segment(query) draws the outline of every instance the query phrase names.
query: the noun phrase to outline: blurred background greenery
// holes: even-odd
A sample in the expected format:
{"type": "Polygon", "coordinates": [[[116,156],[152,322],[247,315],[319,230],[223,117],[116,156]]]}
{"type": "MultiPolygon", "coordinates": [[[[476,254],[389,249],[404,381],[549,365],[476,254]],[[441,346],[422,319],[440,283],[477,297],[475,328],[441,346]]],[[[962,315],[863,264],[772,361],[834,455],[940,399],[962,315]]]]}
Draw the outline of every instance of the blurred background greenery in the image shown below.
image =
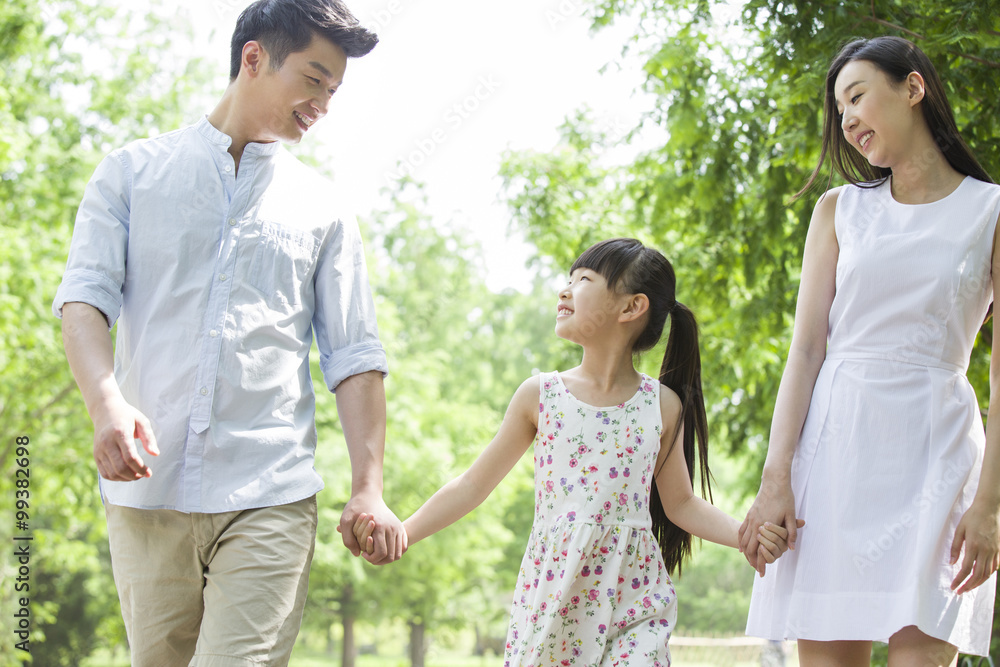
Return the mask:
{"type": "MultiPolygon", "coordinates": [[[[423,184],[404,178],[388,191],[384,207],[362,214],[381,332],[391,360],[385,499],[404,517],[474,458],[493,433],[515,387],[532,372],[575,365],[578,352],[552,335],[554,280],[583,248],[602,238],[628,234],[663,250],[678,269],[679,297],[699,314],[719,506],[739,516],[756,490],[776,391],[788,345],[804,237],[814,197],[788,204],[818,159],[822,79],[831,56],[851,37],[891,33],[915,40],[939,67],[964,135],[994,178],[1000,175],[1000,24],[995,1],[749,0],[727,25],[719,25],[716,0],[580,0],[596,32],[624,19],[636,28],[622,47],[622,59],[642,63],[646,91],[658,101],[633,127],[607,129],[584,107],[564,121],[559,143],[547,151],[508,151],[500,168],[511,225],[533,246],[531,292],[493,292],[485,286],[481,247],[431,216],[423,184]],[[613,158],[622,145],[638,147],[627,161],[613,158]]],[[[0,465],[0,498],[13,498],[14,443],[17,436],[30,436],[32,545],[31,656],[15,650],[12,629],[0,639],[0,666],[27,661],[43,666],[129,664],[109,562],[104,521],[91,454],[92,429],[63,357],[58,323],[49,308],[64,267],[76,207],[91,171],[106,152],[129,141],[177,127],[219,92],[209,90],[210,71],[223,65],[171,56],[170,37],[191,30],[165,13],[131,11],[90,0],[6,0],[0,7],[0,465]]],[[[532,467],[528,456],[486,503],[466,519],[418,546],[390,568],[373,568],[349,556],[334,529],[349,488],[348,462],[331,394],[320,393],[316,411],[321,444],[317,465],[327,482],[305,620],[293,664],[463,666],[498,664],[509,601],[532,516],[532,467]]],[[[681,606],[679,636],[743,632],[753,575],[737,552],[705,544],[676,583],[681,606]]],[[[970,375],[986,411],[990,322],[975,349],[970,375]]],[[[0,559],[1,628],[13,627],[15,562],[0,559]]],[[[661,347],[645,356],[642,369],[655,375],[661,347]]],[[[0,537],[12,530],[13,517],[0,521],[0,537]]],[[[323,161],[302,151],[320,170],[323,161]]]]}

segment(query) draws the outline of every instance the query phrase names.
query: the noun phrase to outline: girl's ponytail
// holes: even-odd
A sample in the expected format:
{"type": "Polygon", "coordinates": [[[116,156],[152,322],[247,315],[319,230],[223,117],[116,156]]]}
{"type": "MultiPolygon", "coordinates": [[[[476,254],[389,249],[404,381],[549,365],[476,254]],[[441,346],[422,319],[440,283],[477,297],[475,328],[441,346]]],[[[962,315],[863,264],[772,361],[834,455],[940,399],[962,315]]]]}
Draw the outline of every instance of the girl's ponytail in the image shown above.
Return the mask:
{"type": "MultiPolygon", "coordinates": [[[[680,398],[682,405],[681,419],[677,428],[683,427],[682,445],[690,479],[694,483],[696,457],[701,471],[701,494],[711,502],[712,495],[709,480],[707,419],[701,383],[701,369],[697,323],[693,313],[684,305],[675,301],[670,313],[670,331],[659,378],[661,384],[673,390],[680,398]]],[[[691,552],[692,539],[690,534],[674,524],[666,516],[659,495],[654,474],[650,497],[653,534],[659,543],[669,574],[675,570],[680,574],[682,562],[691,552]]],[[[675,443],[677,433],[669,441],[675,443]]]]}

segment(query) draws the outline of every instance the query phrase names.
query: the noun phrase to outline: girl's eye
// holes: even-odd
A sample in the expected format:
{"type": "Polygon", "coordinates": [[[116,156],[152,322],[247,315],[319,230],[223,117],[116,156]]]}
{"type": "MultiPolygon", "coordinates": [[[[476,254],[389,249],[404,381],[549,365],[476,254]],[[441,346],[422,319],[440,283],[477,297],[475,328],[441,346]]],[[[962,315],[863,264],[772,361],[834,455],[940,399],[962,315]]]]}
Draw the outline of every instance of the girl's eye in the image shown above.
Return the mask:
{"type": "Polygon", "coordinates": [[[307,78],[311,83],[316,84],[318,85],[320,82],[319,80],[313,77],[307,77],[307,78]]]}
{"type": "Polygon", "coordinates": [[[851,103],[854,104],[858,101],[857,100],[861,97],[861,94],[860,94],[853,96],[851,99],[851,103]]]}

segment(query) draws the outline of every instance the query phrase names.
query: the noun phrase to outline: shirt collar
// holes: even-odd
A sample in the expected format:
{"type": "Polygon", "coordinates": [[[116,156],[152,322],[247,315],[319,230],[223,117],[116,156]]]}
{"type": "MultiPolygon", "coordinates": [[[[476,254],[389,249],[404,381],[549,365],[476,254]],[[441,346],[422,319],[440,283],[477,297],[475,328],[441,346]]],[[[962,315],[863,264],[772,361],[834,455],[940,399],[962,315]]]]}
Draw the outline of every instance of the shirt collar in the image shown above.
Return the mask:
{"type": "MultiPolygon", "coordinates": [[[[219,146],[227,150],[232,143],[231,137],[214,127],[208,120],[206,115],[201,118],[195,125],[196,130],[211,143],[219,146]]],[[[244,149],[244,154],[248,153],[261,156],[271,156],[276,154],[280,148],[280,142],[276,141],[274,142],[262,143],[252,142],[247,144],[244,149]]]]}

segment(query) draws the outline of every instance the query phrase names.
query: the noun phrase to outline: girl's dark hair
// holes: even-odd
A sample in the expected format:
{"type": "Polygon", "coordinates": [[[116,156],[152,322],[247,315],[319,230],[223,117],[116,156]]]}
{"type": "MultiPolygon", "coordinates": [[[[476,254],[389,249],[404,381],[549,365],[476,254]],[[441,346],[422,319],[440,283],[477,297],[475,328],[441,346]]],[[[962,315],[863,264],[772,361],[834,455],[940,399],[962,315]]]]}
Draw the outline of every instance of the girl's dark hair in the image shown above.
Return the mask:
{"type": "MultiPolygon", "coordinates": [[[[701,370],[697,323],[692,311],[677,301],[675,296],[676,278],[670,262],[657,250],[646,247],[636,239],[618,238],[600,242],[587,249],[573,264],[571,272],[579,268],[591,269],[604,277],[611,289],[624,294],[644,294],[649,301],[648,319],[644,329],[633,344],[633,352],[638,353],[652,348],[659,342],[668,316],[671,323],[667,345],[659,376],[660,383],[676,392],[682,403],[682,417],[677,426],[678,432],[683,424],[684,435],[682,445],[690,479],[694,484],[695,460],[699,464],[701,476],[701,495],[711,500],[707,419],[701,383],[701,370]]],[[[659,545],[669,572],[680,572],[683,560],[691,553],[692,537],[666,517],[659,495],[654,474],[650,494],[650,509],[653,533],[659,545]]],[[[671,444],[676,440],[676,431],[670,439],[671,444]]]]}
{"type": "Polygon", "coordinates": [[[937,145],[953,168],[961,173],[989,183],[993,181],[960,135],[941,80],[929,58],[913,42],[894,36],[882,36],[870,39],[858,39],[847,44],[833,60],[826,75],[822,147],[819,161],[804,187],[795,195],[796,199],[808,191],[817,179],[828,154],[834,169],[849,183],[859,185],[871,183],[877,185],[891,174],[891,169],[873,166],[847,142],[843,134],[835,93],[835,83],[841,71],[850,61],[863,60],[870,62],[896,84],[902,83],[912,71],[919,73],[925,81],[925,94],[921,104],[924,118],[937,145]]]}
{"type": "Polygon", "coordinates": [[[379,41],[375,33],[362,26],[341,0],[258,0],[246,8],[239,17],[231,41],[231,62],[230,79],[235,80],[239,74],[243,48],[248,41],[259,41],[269,55],[271,69],[280,69],[289,54],[305,50],[315,35],[326,39],[342,48],[347,57],[360,57],[370,52],[379,41]]]}

